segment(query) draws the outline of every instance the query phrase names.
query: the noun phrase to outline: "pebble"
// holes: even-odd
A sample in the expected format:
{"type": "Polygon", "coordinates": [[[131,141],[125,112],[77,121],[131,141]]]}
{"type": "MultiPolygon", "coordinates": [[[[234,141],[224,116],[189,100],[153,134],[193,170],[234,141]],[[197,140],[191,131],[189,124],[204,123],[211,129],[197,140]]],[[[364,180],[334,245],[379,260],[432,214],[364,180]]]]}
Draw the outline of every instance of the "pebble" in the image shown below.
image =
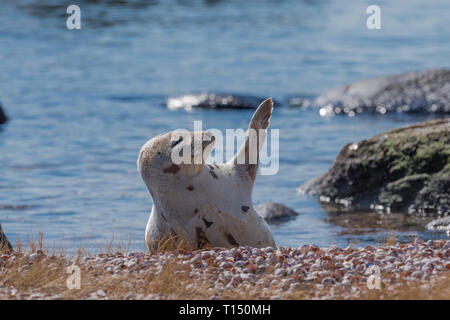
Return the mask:
{"type": "Polygon", "coordinates": [[[286,270],[280,267],[275,270],[275,275],[278,276],[284,276],[286,274],[286,270]]]}
{"type": "MultiPolygon", "coordinates": [[[[247,247],[190,252],[182,250],[153,254],[138,252],[127,254],[117,254],[104,253],[78,260],[77,264],[86,270],[93,270],[99,274],[109,273],[111,277],[157,276],[163,270],[163,266],[167,263],[180,266],[180,271],[174,271],[174,278],[187,270],[191,280],[190,287],[193,291],[198,284],[207,284],[208,299],[223,299],[230,290],[244,290],[267,299],[283,298],[287,295],[308,285],[314,286],[313,296],[319,299],[348,299],[360,297],[368,290],[366,283],[369,276],[373,275],[376,265],[382,275],[382,282],[388,290],[393,291],[402,282],[420,281],[419,285],[429,286],[439,282],[438,277],[450,271],[450,241],[442,239],[380,247],[370,246],[355,248],[351,246],[340,248],[334,245],[324,248],[308,245],[303,245],[297,248],[264,248],[260,249],[247,247]]],[[[15,253],[0,255],[0,273],[15,260],[25,261],[21,268],[22,272],[28,272],[30,264],[45,263],[49,266],[53,263],[51,257],[41,252],[22,256],[15,253]]],[[[62,299],[58,294],[50,295],[34,291],[20,292],[15,288],[0,285],[0,299],[62,299]]],[[[169,299],[171,296],[154,293],[145,295],[133,291],[133,281],[120,299],[169,299]]],[[[100,289],[84,298],[93,299],[108,299],[112,289],[100,289]]]]}
{"type": "Polygon", "coordinates": [[[106,295],[106,293],[101,289],[99,289],[96,293],[97,296],[101,297],[105,297],[106,295]]]}
{"type": "Polygon", "coordinates": [[[258,265],[262,265],[265,261],[265,259],[263,257],[259,256],[255,259],[256,264],[258,265]]]}

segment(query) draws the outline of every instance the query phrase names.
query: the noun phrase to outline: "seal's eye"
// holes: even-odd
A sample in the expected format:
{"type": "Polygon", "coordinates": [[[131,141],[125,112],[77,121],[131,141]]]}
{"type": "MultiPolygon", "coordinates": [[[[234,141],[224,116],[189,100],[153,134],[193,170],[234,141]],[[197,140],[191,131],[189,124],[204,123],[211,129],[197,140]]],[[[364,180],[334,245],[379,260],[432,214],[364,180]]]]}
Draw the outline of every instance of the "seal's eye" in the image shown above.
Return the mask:
{"type": "Polygon", "coordinates": [[[177,141],[173,141],[171,147],[172,148],[176,146],[178,144],[183,140],[183,137],[180,137],[177,141]]]}

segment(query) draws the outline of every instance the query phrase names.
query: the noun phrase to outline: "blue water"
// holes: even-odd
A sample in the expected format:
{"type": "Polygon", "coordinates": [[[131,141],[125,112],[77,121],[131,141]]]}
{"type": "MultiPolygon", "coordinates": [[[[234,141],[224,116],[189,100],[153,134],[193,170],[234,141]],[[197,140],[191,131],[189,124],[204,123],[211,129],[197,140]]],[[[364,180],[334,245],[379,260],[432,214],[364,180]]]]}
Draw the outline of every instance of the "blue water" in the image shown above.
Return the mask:
{"type": "MultiPolygon", "coordinates": [[[[450,1],[375,1],[381,8],[382,30],[366,29],[366,9],[373,1],[208,1],[99,1],[77,0],[82,12],[82,31],[66,29],[66,7],[58,1],[2,0],[0,6],[0,97],[11,120],[0,132],[0,220],[11,241],[33,239],[41,229],[48,243],[56,247],[84,246],[90,248],[101,246],[107,241],[130,243],[132,250],[144,250],[143,234],[151,206],[151,199],[136,170],[136,159],[141,145],[154,135],[178,128],[193,129],[193,120],[202,120],[205,128],[246,128],[253,111],[170,111],[164,107],[167,96],[194,91],[232,92],[275,98],[284,105],[290,97],[301,95],[314,96],[334,86],[370,77],[426,68],[450,67],[450,1]]],[[[254,190],[254,202],[269,201],[282,202],[301,213],[291,222],[271,227],[278,244],[298,246],[305,243],[346,245],[350,242],[377,243],[395,232],[400,238],[409,236],[440,237],[423,231],[424,220],[406,229],[394,221],[386,228],[347,226],[334,222],[315,199],[297,194],[296,187],[327,170],[342,147],[349,142],[361,140],[385,130],[428,119],[428,116],[368,116],[323,118],[315,111],[282,107],[274,111],[271,127],[280,129],[279,173],[271,176],[259,176],[254,190]]]]}

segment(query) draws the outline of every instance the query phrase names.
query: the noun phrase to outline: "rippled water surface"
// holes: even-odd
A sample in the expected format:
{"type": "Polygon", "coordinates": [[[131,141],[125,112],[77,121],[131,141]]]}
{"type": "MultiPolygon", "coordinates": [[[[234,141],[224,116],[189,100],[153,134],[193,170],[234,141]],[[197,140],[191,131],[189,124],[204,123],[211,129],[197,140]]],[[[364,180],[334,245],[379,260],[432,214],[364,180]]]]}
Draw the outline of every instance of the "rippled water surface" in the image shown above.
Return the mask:
{"type": "Polygon", "coordinates": [[[373,1],[260,1],[256,2],[228,1],[98,1],[78,0],[82,13],[82,31],[70,31],[65,27],[66,9],[59,1],[3,0],[0,9],[0,97],[11,120],[0,132],[0,221],[11,240],[33,238],[42,229],[47,241],[58,247],[80,245],[93,249],[111,239],[131,241],[132,249],[142,250],[144,230],[151,206],[151,199],[136,170],[136,159],[141,145],[154,135],[178,128],[193,129],[193,120],[202,120],[205,128],[246,128],[253,111],[168,110],[163,103],[168,96],[191,91],[233,92],[275,98],[283,105],[274,111],[271,127],[280,129],[279,173],[271,176],[259,176],[254,191],[254,202],[271,201],[284,203],[301,213],[294,221],[271,227],[279,244],[296,246],[304,243],[346,245],[350,242],[375,243],[389,237],[392,232],[405,239],[413,235],[441,237],[424,231],[423,224],[428,221],[399,216],[327,214],[316,199],[296,194],[296,187],[328,169],[341,148],[347,143],[369,137],[385,130],[428,119],[424,116],[367,116],[322,118],[315,111],[294,109],[283,106],[290,97],[317,95],[334,86],[369,77],[425,68],[450,67],[450,1],[377,1],[382,11],[382,30],[368,30],[365,25],[367,7],[373,1]]]}

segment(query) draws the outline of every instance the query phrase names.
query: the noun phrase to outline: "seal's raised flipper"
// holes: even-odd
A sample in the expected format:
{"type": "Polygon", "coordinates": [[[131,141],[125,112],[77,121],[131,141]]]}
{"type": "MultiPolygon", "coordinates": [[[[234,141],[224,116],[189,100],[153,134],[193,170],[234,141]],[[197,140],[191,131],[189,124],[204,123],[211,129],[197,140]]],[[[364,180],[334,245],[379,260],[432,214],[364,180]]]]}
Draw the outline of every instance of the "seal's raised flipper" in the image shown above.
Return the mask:
{"type": "Polygon", "coordinates": [[[259,105],[250,122],[245,142],[236,155],[230,162],[243,168],[249,175],[252,181],[255,181],[258,165],[260,150],[265,140],[273,108],[273,103],[272,98],[268,98],[259,105]]]}
{"type": "Polygon", "coordinates": [[[1,224],[0,227],[0,252],[9,252],[13,251],[13,247],[12,246],[8,240],[1,227],[1,224]]]}

